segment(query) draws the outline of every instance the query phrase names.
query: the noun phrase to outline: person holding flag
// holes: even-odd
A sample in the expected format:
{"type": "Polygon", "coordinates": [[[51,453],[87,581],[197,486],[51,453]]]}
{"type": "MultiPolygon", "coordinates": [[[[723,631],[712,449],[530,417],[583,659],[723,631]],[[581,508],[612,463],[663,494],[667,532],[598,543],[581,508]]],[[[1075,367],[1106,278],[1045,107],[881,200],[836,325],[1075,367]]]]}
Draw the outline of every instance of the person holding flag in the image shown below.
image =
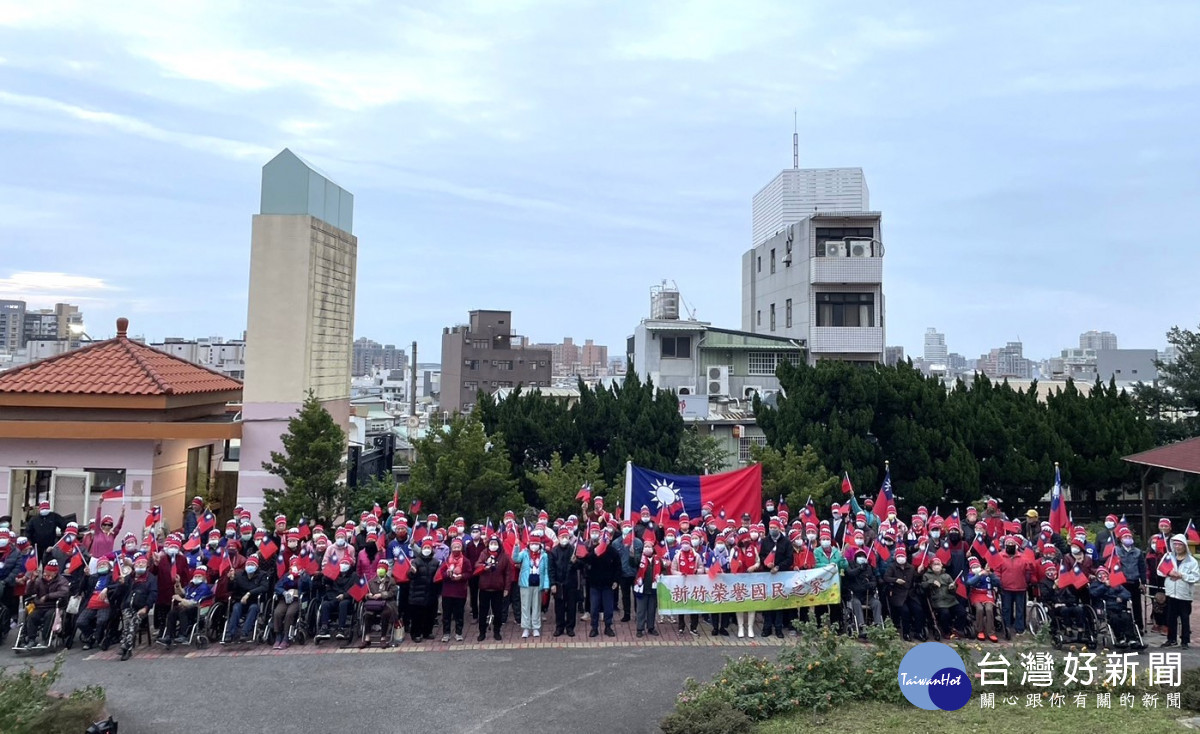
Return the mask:
{"type": "Polygon", "coordinates": [[[1147,575],[1147,563],[1144,553],[1137,547],[1131,530],[1126,526],[1118,529],[1118,542],[1114,552],[1121,571],[1125,575],[1124,587],[1130,594],[1133,611],[1134,623],[1141,634],[1146,633],[1143,615],[1142,601],[1147,575]]]}
{"type": "Polygon", "coordinates": [[[44,565],[40,574],[29,586],[26,597],[35,607],[26,624],[26,645],[43,646],[47,644],[58,603],[66,600],[70,591],[68,581],[60,572],[60,563],[56,558],[50,558],[44,565]],[[31,633],[38,636],[32,641],[28,638],[31,633]]]}
{"type": "Polygon", "coordinates": [[[1004,552],[996,556],[994,564],[990,564],[999,579],[1001,590],[1001,604],[1004,626],[1019,635],[1025,631],[1025,616],[1028,587],[1034,572],[1032,562],[1018,547],[1019,536],[1009,534],[1004,539],[1004,552]]]}
{"type": "Polygon", "coordinates": [[[248,557],[242,570],[236,573],[230,585],[230,593],[233,603],[225,634],[221,640],[222,644],[252,642],[255,624],[260,611],[263,598],[270,591],[270,574],[259,569],[260,559],[256,554],[248,557]]]}
{"type": "Polygon", "coordinates": [[[1131,597],[1123,585],[1110,584],[1110,574],[1107,568],[1102,567],[1097,570],[1095,578],[1088,585],[1089,593],[1093,604],[1102,603],[1113,636],[1114,644],[1117,648],[1132,647],[1137,650],[1145,649],[1145,645],[1140,643],[1133,629],[1133,623],[1127,607],[1131,597]]]}
{"type": "MultiPolygon", "coordinates": [[[[770,519],[767,537],[763,539],[759,552],[763,569],[773,574],[783,571],[793,571],[794,555],[791,542],[783,532],[783,527],[778,517],[770,519]]],[[[768,610],[763,613],[763,635],[767,636],[773,632],[777,638],[783,638],[784,610],[768,610]]]]}
{"type": "MultiPolygon", "coordinates": [[[[848,564],[840,549],[834,546],[830,531],[822,531],[819,537],[819,544],[813,552],[813,568],[820,568],[832,565],[837,567],[839,576],[843,576],[848,568],[848,564]]],[[[819,624],[827,613],[835,629],[840,629],[842,625],[842,606],[840,598],[837,603],[816,607],[816,617],[819,624]]],[[[795,552],[794,557],[800,556],[800,552],[795,552]]]]}
{"type": "Polygon", "coordinates": [[[409,621],[405,624],[414,643],[418,643],[432,636],[438,601],[438,586],[435,580],[441,565],[434,555],[435,538],[428,533],[421,542],[419,554],[415,555],[409,567],[409,621]]]}
{"type": "MultiPolygon", "coordinates": [[[[1152,571],[1157,568],[1159,561],[1167,556],[1170,552],[1170,540],[1172,533],[1172,527],[1170,519],[1164,517],[1159,520],[1157,525],[1158,533],[1151,536],[1146,550],[1147,564],[1152,571]]],[[[1147,578],[1150,587],[1161,588],[1161,580],[1156,574],[1150,573],[1147,578]]]]}
{"type": "Polygon", "coordinates": [[[1190,642],[1190,619],[1195,586],[1200,580],[1200,569],[1195,558],[1190,553],[1186,536],[1182,534],[1176,534],[1171,538],[1170,553],[1161,560],[1157,568],[1157,575],[1162,577],[1166,594],[1167,640],[1160,646],[1165,647],[1176,646],[1177,640],[1183,649],[1188,649],[1190,642]]]}
{"type": "MultiPolygon", "coordinates": [[[[705,571],[701,557],[693,548],[694,538],[689,534],[682,534],[680,538],[680,549],[672,561],[671,574],[677,576],[694,576],[705,571]]],[[[680,635],[684,634],[685,628],[690,627],[690,632],[692,636],[698,635],[699,614],[679,614],[678,619],[678,631],[680,635]]]]}
{"type": "Polygon", "coordinates": [[[935,555],[930,562],[929,567],[921,577],[920,584],[930,601],[939,629],[951,640],[958,639],[965,626],[960,606],[955,579],[947,572],[941,559],[935,555]]]}
{"type": "MultiPolygon", "coordinates": [[[[479,593],[478,642],[484,641],[489,623],[492,627],[494,640],[498,641],[502,640],[502,628],[504,620],[504,606],[510,590],[509,585],[513,572],[513,565],[508,553],[504,552],[498,535],[492,531],[487,538],[485,547],[477,559],[472,574],[478,581],[479,593]]],[[[574,599],[570,608],[570,635],[574,637],[574,599]]],[[[561,615],[563,611],[561,602],[556,599],[556,615],[561,615]]],[[[555,629],[562,629],[561,621],[555,629]]],[[[552,554],[551,565],[555,562],[552,554]]],[[[555,572],[551,569],[552,579],[555,572]]],[[[560,550],[556,548],[554,554],[560,550]]]]}
{"type": "Polygon", "coordinates": [[[1117,535],[1117,530],[1119,519],[1115,514],[1109,514],[1104,521],[1104,529],[1097,532],[1094,544],[1097,559],[1102,560],[1107,559],[1114,547],[1119,541],[1117,535]]]}
{"type": "Polygon", "coordinates": [[[1070,524],[1068,511],[1062,485],[1060,467],[1055,461],[1055,474],[1054,483],[1051,490],[1050,515],[1049,520],[1053,533],[1060,533],[1065,528],[1069,528],[1070,524]]]}
{"type": "Polygon", "coordinates": [[[312,579],[301,567],[301,560],[299,556],[293,556],[290,560],[287,570],[278,580],[274,588],[275,603],[271,622],[275,640],[274,650],[285,650],[289,645],[288,633],[299,615],[302,595],[311,589],[312,579]]]}
{"type": "Polygon", "coordinates": [[[463,641],[464,612],[469,589],[468,580],[473,575],[473,566],[464,552],[463,540],[457,536],[450,543],[450,554],[441,568],[442,578],[442,643],[449,643],[452,624],[454,629],[454,639],[459,642],[463,641]]]}
{"type": "MultiPolygon", "coordinates": [[[[355,563],[350,556],[344,556],[337,562],[336,574],[325,583],[318,614],[318,627],[316,639],[328,639],[332,634],[329,626],[333,611],[337,609],[337,624],[336,639],[347,640],[350,636],[349,624],[354,603],[351,591],[358,583],[359,577],[355,563]]],[[[235,621],[238,617],[238,606],[235,602],[233,614],[235,621]]],[[[256,559],[251,558],[247,563],[247,570],[256,559]]],[[[333,569],[329,568],[329,575],[333,574],[333,569]]]]}
{"type": "Polygon", "coordinates": [[[391,647],[397,612],[396,605],[397,588],[391,573],[391,565],[386,557],[380,555],[374,573],[368,582],[366,595],[363,601],[363,623],[364,633],[359,645],[360,650],[369,647],[371,638],[370,634],[373,623],[379,621],[381,648],[386,649],[391,647]]]}
{"type": "Polygon", "coordinates": [[[394,537],[389,541],[387,548],[388,557],[392,564],[392,574],[397,586],[397,620],[400,626],[396,639],[402,643],[410,618],[409,611],[409,593],[410,585],[408,572],[413,559],[413,549],[409,542],[409,529],[407,519],[402,511],[390,518],[392,522],[391,529],[394,537]]]}
{"type": "Polygon", "coordinates": [[[76,624],[83,650],[90,650],[98,643],[108,647],[105,639],[113,606],[119,604],[119,599],[109,597],[109,587],[114,585],[110,560],[106,557],[100,557],[97,562],[96,573],[88,577],[83,588],[83,602],[81,611],[77,619],[76,624]]]}
{"type": "Polygon", "coordinates": [[[972,556],[969,560],[969,569],[966,579],[968,590],[968,603],[973,607],[978,640],[982,641],[986,639],[994,643],[999,641],[995,631],[995,576],[989,571],[985,571],[979,558],[972,556]]]}
{"type": "Polygon", "coordinates": [[[609,637],[616,637],[612,626],[615,602],[615,593],[618,588],[621,571],[620,558],[607,537],[607,531],[601,532],[598,539],[594,539],[595,523],[589,529],[589,540],[587,544],[587,555],[583,558],[590,611],[589,617],[590,625],[589,637],[599,636],[599,624],[602,613],[604,621],[604,634],[609,637]]]}
{"type": "MultiPolygon", "coordinates": [[[[535,529],[529,538],[528,546],[523,549],[519,545],[515,546],[511,560],[518,571],[518,577],[520,600],[520,622],[522,629],[522,639],[541,637],[542,614],[541,592],[550,590],[549,554],[543,546],[544,534],[540,529],[535,529]]],[[[612,608],[610,595],[608,608],[609,622],[611,624],[612,608]]],[[[612,561],[618,561],[615,551],[610,551],[612,561]]]]}
{"type": "Polygon", "coordinates": [[[846,594],[859,629],[859,639],[863,640],[867,639],[864,606],[869,606],[874,624],[882,627],[884,619],[877,591],[877,576],[869,564],[867,549],[854,544],[849,551],[852,560],[848,564],[844,577],[846,594]]]}
{"type": "Polygon", "coordinates": [[[185,514],[183,522],[183,533],[185,537],[190,537],[197,527],[201,516],[204,512],[205,502],[201,496],[197,495],[192,500],[185,514]]]}
{"type": "Polygon", "coordinates": [[[121,654],[120,661],[126,661],[130,659],[138,631],[143,621],[146,620],[157,598],[157,584],[155,575],[150,572],[150,559],[145,555],[138,554],[131,562],[127,561],[122,568],[119,593],[122,598],[121,654]]]}
{"type": "Polygon", "coordinates": [[[212,597],[213,592],[207,581],[207,569],[202,565],[191,572],[191,582],[185,587],[181,587],[179,579],[175,582],[171,608],[168,613],[165,625],[165,635],[157,641],[169,650],[176,644],[187,644],[188,638],[186,634],[197,621],[200,607],[212,597]]]}
{"type": "Polygon", "coordinates": [[[115,521],[111,514],[102,514],[103,500],[97,506],[96,518],[99,529],[94,535],[89,553],[94,557],[106,556],[113,552],[115,548],[118,534],[122,530],[125,513],[125,507],[123,503],[118,517],[115,521]]]}
{"type": "MultiPolygon", "coordinates": [[[[633,588],[636,608],[636,636],[640,638],[647,633],[653,636],[659,636],[656,626],[657,616],[657,593],[658,581],[662,574],[663,568],[663,561],[656,552],[653,542],[648,539],[641,547],[633,588]]],[[[739,620],[739,637],[742,637],[741,624],[739,620]]]]}

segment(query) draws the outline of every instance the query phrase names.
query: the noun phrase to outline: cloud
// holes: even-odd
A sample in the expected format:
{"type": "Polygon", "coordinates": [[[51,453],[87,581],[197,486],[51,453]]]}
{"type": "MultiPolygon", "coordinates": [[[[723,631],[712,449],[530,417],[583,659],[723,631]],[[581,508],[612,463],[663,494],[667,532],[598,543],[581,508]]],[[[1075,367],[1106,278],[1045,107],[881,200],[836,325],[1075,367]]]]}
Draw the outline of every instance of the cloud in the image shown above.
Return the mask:
{"type": "Polygon", "coordinates": [[[0,91],[0,105],[72,119],[151,140],[173,144],[234,159],[262,158],[271,154],[271,149],[250,143],[211,136],[167,130],[131,116],[100,110],[90,109],[50,98],[0,91]]]}
{"type": "Polygon", "coordinates": [[[20,271],[0,279],[0,298],[20,300],[32,300],[40,304],[63,301],[80,302],[101,300],[95,295],[88,295],[119,290],[101,278],[57,272],[20,271]]]}

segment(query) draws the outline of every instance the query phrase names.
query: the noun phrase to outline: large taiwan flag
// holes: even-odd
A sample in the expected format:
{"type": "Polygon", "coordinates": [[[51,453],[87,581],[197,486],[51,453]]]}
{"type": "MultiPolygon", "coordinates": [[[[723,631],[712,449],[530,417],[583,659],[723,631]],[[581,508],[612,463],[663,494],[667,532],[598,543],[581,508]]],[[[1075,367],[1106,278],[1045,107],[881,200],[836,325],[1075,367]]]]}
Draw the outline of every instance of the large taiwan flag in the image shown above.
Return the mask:
{"type": "Polygon", "coordinates": [[[762,470],[759,464],[735,471],[699,476],[684,476],[659,473],[627,463],[625,501],[626,517],[631,520],[638,516],[641,507],[646,505],[657,521],[665,527],[677,527],[680,514],[686,512],[694,523],[698,522],[703,505],[711,502],[714,515],[737,519],[747,512],[755,523],[761,521],[762,495],[762,470]]]}

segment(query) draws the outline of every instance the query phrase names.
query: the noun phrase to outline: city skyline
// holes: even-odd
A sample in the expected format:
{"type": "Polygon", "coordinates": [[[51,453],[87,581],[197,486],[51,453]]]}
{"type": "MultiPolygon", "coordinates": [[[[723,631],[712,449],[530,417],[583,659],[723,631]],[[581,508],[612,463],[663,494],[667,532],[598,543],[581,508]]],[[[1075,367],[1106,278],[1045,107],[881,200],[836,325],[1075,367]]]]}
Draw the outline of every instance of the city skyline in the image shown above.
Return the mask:
{"type": "Polygon", "coordinates": [[[262,164],[289,146],[357,194],[355,231],[362,239],[355,334],[437,350],[441,328],[467,311],[502,305],[534,339],[584,332],[601,344],[620,345],[647,313],[648,289],[665,277],[675,280],[700,319],[731,328],[739,323],[737,275],[757,190],[792,164],[792,109],[798,110],[801,168],[860,167],[871,184],[871,207],[885,213],[887,340],[917,355],[927,326],[936,323],[955,353],[974,356],[1019,337],[1031,356],[1053,356],[1081,332],[1100,327],[1120,334],[1122,346],[1162,348],[1170,326],[1195,327],[1197,316],[1186,288],[1173,287],[1163,275],[1200,270],[1200,249],[1146,244],[1143,219],[1171,220],[1199,191],[1200,151],[1190,132],[1200,121],[1200,60],[1187,50],[1200,24],[1200,7],[1097,3],[1020,8],[963,8],[921,16],[881,3],[849,13],[843,6],[765,4],[627,8],[529,2],[431,11],[364,2],[353,11],[302,2],[284,11],[253,7],[163,8],[27,5],[0,16],[0,139],[9,155],[0,177],[6,252],[0,271],[0,299],[78,303],[96,340],[112,335],[116,316],[127,316],[148,339],[244,331],[252,217],[262,164]],[[331,36],[355,37],[354,48],[325,49],[314,42],[331,36]],[[563,27],[585,28],[563,44],[563,27]]]}

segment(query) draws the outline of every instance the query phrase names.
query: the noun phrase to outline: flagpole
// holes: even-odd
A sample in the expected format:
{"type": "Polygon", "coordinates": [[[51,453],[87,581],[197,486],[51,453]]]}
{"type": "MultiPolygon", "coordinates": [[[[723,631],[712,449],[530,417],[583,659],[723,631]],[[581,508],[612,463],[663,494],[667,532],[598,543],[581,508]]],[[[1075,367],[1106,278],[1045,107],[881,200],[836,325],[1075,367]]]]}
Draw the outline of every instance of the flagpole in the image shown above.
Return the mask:
{"type": "Polygon", "coordinates": [[[625,483],[625,507],[626,519],[632,518],[632,503],[633,485],[632,464],[631,460],[626,462],[625,483]]]}

